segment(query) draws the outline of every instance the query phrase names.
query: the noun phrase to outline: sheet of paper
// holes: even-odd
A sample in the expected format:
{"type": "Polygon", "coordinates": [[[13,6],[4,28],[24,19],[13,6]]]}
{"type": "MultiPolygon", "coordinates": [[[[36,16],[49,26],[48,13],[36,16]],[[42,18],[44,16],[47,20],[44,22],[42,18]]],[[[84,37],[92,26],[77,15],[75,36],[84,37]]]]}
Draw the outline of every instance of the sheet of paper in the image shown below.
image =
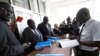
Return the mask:
{"type": "Polygon", "coordinates": [[[66,39],[62,39],[64,40],[59,40],[59,42],[62,48],[63,48],[70,47],[68,48],[74,47],[79,45],[78,41],[76,39],[72,40],[66,39]]]}

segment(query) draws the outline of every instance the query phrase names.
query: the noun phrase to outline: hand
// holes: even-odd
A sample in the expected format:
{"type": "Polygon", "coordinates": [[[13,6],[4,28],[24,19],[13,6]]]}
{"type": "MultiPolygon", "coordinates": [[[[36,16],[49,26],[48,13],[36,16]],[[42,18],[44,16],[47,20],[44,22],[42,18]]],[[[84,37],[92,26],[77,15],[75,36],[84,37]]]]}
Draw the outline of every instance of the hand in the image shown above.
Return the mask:
{"type": "Polygon", "coordinates": [[[47,38],[50,36],[45,35],[47,36],[43,36],[47,38]]]}
{"type": "Polygon", "coordinates": [[[26,43],[24,43],[21,45],[25,48],[28,48],[30,45],[26,43]]]}
{"type": "Polygon", "coordinates": [[[68,38],[72,40],[74,39],[78,39],[80,37],[72,35],[71,35],[70,34],[68,38]]]}

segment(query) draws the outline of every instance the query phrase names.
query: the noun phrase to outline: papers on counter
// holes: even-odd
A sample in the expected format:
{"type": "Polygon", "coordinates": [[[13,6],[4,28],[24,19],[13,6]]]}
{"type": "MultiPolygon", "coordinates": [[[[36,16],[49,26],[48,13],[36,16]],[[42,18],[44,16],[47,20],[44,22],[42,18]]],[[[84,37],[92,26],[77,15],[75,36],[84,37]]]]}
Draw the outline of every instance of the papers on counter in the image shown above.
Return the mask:
{"type": "Polygon", "coordinates": [[[59,44],[60,44],[62,48],[69,47],[69,48],[74,47],[79,45],[78,41],[76,39],[72,40],[66,39],[62,39],[64,40],[59,40],[59,44]]]}

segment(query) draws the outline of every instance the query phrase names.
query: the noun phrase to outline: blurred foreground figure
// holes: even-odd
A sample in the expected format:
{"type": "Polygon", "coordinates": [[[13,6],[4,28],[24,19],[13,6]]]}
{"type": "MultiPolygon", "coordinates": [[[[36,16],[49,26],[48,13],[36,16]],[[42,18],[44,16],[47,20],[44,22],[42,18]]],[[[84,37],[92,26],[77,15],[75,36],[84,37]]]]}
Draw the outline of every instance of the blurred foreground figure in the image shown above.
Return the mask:
{"type": "Polygon", "coordinates": [[[17,39],[16,38],[14,34],[11,30],[8,24],[7,23],[11,17],[12,15],[12,10],[13,12],[12,6],[4,2],[0,2],[0,56],[23,56],[24,48],[25,47],[28,45],[26,44],[21,45],[17,39]]]}

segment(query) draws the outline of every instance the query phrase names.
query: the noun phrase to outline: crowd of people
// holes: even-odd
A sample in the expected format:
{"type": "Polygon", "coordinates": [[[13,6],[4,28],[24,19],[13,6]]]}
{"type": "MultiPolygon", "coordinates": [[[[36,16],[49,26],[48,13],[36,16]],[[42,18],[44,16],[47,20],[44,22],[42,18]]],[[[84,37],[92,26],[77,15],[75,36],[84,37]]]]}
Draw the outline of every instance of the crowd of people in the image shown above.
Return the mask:
{"type": "MultiPolygon", "coordinates": [[[[67,23],[65,23],[65,20],[62,24],[61,23],[59,27],[58,24],[54,24],[54,28],[52,30],[50,23],[48,23],[49,20],[47,16],[44,16],[43,20],[44,21],[39,24],[38,25],[36,28],[34,19],[28,19],[27,22],[28,27],[26,27],[22,33],[22,38],[23,36],[22,43],[20,43],[16,37],[18,37],[18,35],[14,34],[15,30],[14,28],[10,28],[7,23],[12,15],[12,10],[13,12],[12,6],[9,4],[4,2],[0,2],[0,56],[24,56],[28,54],[34,50],[36,50],[35,47],[35,46],[38,42],[45,41],[51,36],[54,36],[59,37],[60,35],[60,39],[64,39],[67,37],[63,35],[69,34],[69,37],[68,38],[72,40],[74,39],[78,39],[76,40],[78,41],[80,45],[75,47],[74,46],[75,52],[75,56],[99,56],[100,39],[100,28],[99,30],[100,26],[100,22],[98,22],[92,19],[90,15],[90,13],[88,9],[89,8],[82,8],[77,12],[76,16],[73,20],[72,23],[69,16],[67,19],[67,23]]],[[[13,25],[10,26],[14,27],[13,25]]]]}

